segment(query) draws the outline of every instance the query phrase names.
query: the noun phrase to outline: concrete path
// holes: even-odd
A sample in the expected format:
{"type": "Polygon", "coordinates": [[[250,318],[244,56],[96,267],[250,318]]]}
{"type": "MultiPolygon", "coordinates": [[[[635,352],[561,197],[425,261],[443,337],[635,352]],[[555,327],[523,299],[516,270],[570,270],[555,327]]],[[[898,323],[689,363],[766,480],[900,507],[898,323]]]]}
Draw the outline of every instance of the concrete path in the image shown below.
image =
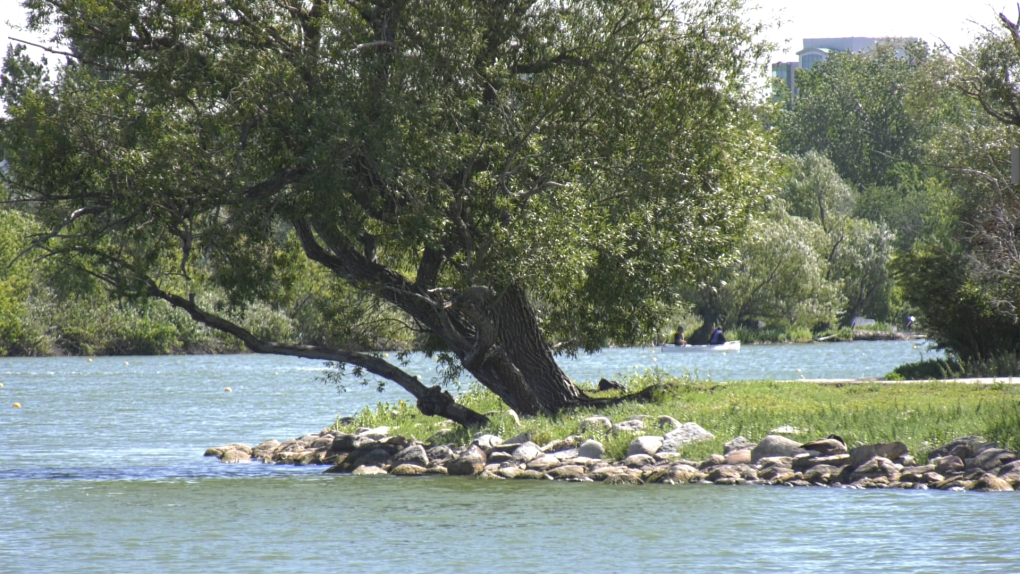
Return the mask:
{"type": "Polygon", "coordinates": [[[802,379],[782,381],[777,382],[809,382],[821,384],[843,385],[846,384],[869,384],[873,383],[890,384],[901,384],[935,382],[940,382],[987,385],[996,384],[1016,384],[1020,385],[1020,377],[987,377],[985,378],[967,378],[935,380],[895,380],[891,381],[878,378],[850,379],[802,379]]]}

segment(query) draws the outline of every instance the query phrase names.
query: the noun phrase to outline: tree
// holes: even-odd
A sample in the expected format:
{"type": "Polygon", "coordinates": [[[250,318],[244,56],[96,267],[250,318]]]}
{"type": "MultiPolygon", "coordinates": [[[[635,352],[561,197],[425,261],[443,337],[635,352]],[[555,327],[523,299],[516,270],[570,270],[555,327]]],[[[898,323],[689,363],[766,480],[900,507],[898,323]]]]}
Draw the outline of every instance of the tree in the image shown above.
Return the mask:
{"type": "Polygon", "coordinates": [[[811,328],[820,323],[831,323],[844,303],[839,290],[839,283],[828,279],[828,264],[822,252],[828,240],[824,230],[817,224],[807,219],[781,213],[756,220],[740,245],[741,259],[718,287],[719,316],[725,317],[725,323],[732,325],[761,320],[771,325],[796,326],[811,328]]]}
{"type": "Polygon", "coordinates": [[[1009,149],[1016,145],[1016,129],[1019,124],[1016,72],[1020,65],[1020,36],[1014,22],[1000,14],[1001,29],[989,30],[961,53],[947,79],[966,100],[959,108],[962,121],[949,123],[940,131],[929,161],[945,168],[945,185],[930,197],[930,205],[924,218],[926,232],[895,263],[895,270],[904,288],[905,298],[919,309],[920,318],[931,338],[963,359],[990,359],[1002,353],[1020,353],[1020,322],[1017,311],[1020,301],[1020,264],[1016,255],[1020,249],[1020,236],[1016,232],[1020,218],[1020,207],[1015,188],[1009,181],[1009,149]]]}
{"type": "Polygon", "coordinates": [[[549,339],[566,352],[631,341],[656,325],[661,307],[679,303],[678,289],[719,265],[744,223],[771,152],[749,110],[752,66],[761,64],[767,48],[741,19],[739,0],[676,4],[663,1],[490,2],[330,1],[63,2],[30,0],[30,24],[70,47],[56,80],[48,81],[16,50],[5,60],[7,119],[1,137],[11,168],[9,182],[18,199],[31,202],[51,232],[35,241],[35,247],[84,267],[120,292],[164,299],[204,324],[237,336],[253,351],[317,358],[349,364],[395,381],[417,397],[420,410],[472,424],[485,419],[458,406],[439,386],[428,388],[379,356],[325,346],[265,340],[197,303],[192,272],[201,261],[233,302],[268,300],[295,280],[287,241],[296,240],[303,256],[346,283],[406,313],[420,333],[422,350],[451,354],[459,364],[520,414],[553,413],[570,406],[605,404],[584,394],[557,367],[549,339]]]}
{"type": "Polygon", "coordinates": [[[885,318],[888,314],[888,305],[891,282],[885,267],[891,258],[893,236],[885,225],[853,217],[858,195],[836,172],[834,165],[828,158],[813,150],[804,155],[789,158],[788,174],[781,186],[781,197],[785,200],[788,213],[805,218],[818,225],[824,233],[824,240],[815,243],[820,255],[825,261],[824,279],[839,285],[843,296],[843,307],[840,313],[843,325],[849,326],[854,317],[867,315],[885,318]]]}
{"type": "Polygon", "coordinates": [[[929,132],[943,120],[942,107],[929,102],[912,102],[914,86],[924,78],[923,69],[936,59],[924,43],[909,43],[904,46],[880,44],[872,51],[860,53],[833,53],[827,60],[814,64],[811,70],[797,70],[798,95],[792,110],[780,112],[776,120],[780,133],[780,147],[786,153],[803,154],[814,149],[831,160],[840,176],[857,188],[885,184],[888,171],[898,162],[914,162],[919,159],[929,132]]]}

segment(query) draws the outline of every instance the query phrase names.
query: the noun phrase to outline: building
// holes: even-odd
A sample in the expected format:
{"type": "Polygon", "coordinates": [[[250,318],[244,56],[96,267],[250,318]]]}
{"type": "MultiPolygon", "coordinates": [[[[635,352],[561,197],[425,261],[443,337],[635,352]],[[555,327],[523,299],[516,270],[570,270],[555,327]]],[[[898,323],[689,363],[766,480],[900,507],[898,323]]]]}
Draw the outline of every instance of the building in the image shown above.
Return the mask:
{"type": "MultiPolygon", "coordinates": [[[[832,52],[848,52],[857,53],[870,51],[880,44],[894,44],[897,48],[897,54],[902,57],[904,53],[904,45],[916,39],[910,38],[889,37],[883,38],[851,37],[842,38],[803,38],[803,49],[797,52],[798,60],[794,62],[780,62],[772,64],[772,76],[776,82],[782,82],[786,86],[791,98],[795,98],[797,91],[795,79],[797,69],[810,70],[813,65],[827,59],[832,52]]],[[[774,98],[782,98],[784,94],[774,92],[774,98]]]]}

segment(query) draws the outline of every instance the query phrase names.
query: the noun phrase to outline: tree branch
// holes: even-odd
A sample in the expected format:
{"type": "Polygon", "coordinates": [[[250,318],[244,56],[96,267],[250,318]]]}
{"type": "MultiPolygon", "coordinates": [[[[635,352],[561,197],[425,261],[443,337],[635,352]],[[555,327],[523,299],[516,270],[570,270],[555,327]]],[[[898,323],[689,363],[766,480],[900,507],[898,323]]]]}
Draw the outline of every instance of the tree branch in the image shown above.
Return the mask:
{"type": "Polygon", "coordinates": [[[224,318],[201,309],[194,301],[163,291],[152,281],[148,279],[147,294],[164,300],[188,313],[195,321],[236,337],[243,342],[248,349],[256,353],[282,355],[352,364],[396,383],[418,399],[418,406],[422,413],[429,416],[443,416],[466,427],[483,425],[489,421],[485,416],[455,403],[449,393],[436,386],[429,388],[422,384],[419,380],[381,358],[371,355],[310,345],[291,345],[264,341],[242,327],[224,318]]]}

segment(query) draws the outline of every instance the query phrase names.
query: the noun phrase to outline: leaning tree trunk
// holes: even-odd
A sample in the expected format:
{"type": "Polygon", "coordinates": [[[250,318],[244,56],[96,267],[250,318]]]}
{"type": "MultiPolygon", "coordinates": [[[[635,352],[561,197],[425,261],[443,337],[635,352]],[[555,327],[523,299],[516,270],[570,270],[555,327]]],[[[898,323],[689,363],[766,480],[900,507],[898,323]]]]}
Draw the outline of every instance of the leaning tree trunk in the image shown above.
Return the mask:
{"type": "Polygon", "coordinates": [[[510,362],[520,371],[525,383],[545,413],[554,413],[566,407],[579,405],[584,396],[580,389],[570,381],[554,359],[550,346],[546,343],[540,331],[535,313],[523,290],[517,286],[512,286],[498,296],[493,308],[498,339],[510,362]]]}

